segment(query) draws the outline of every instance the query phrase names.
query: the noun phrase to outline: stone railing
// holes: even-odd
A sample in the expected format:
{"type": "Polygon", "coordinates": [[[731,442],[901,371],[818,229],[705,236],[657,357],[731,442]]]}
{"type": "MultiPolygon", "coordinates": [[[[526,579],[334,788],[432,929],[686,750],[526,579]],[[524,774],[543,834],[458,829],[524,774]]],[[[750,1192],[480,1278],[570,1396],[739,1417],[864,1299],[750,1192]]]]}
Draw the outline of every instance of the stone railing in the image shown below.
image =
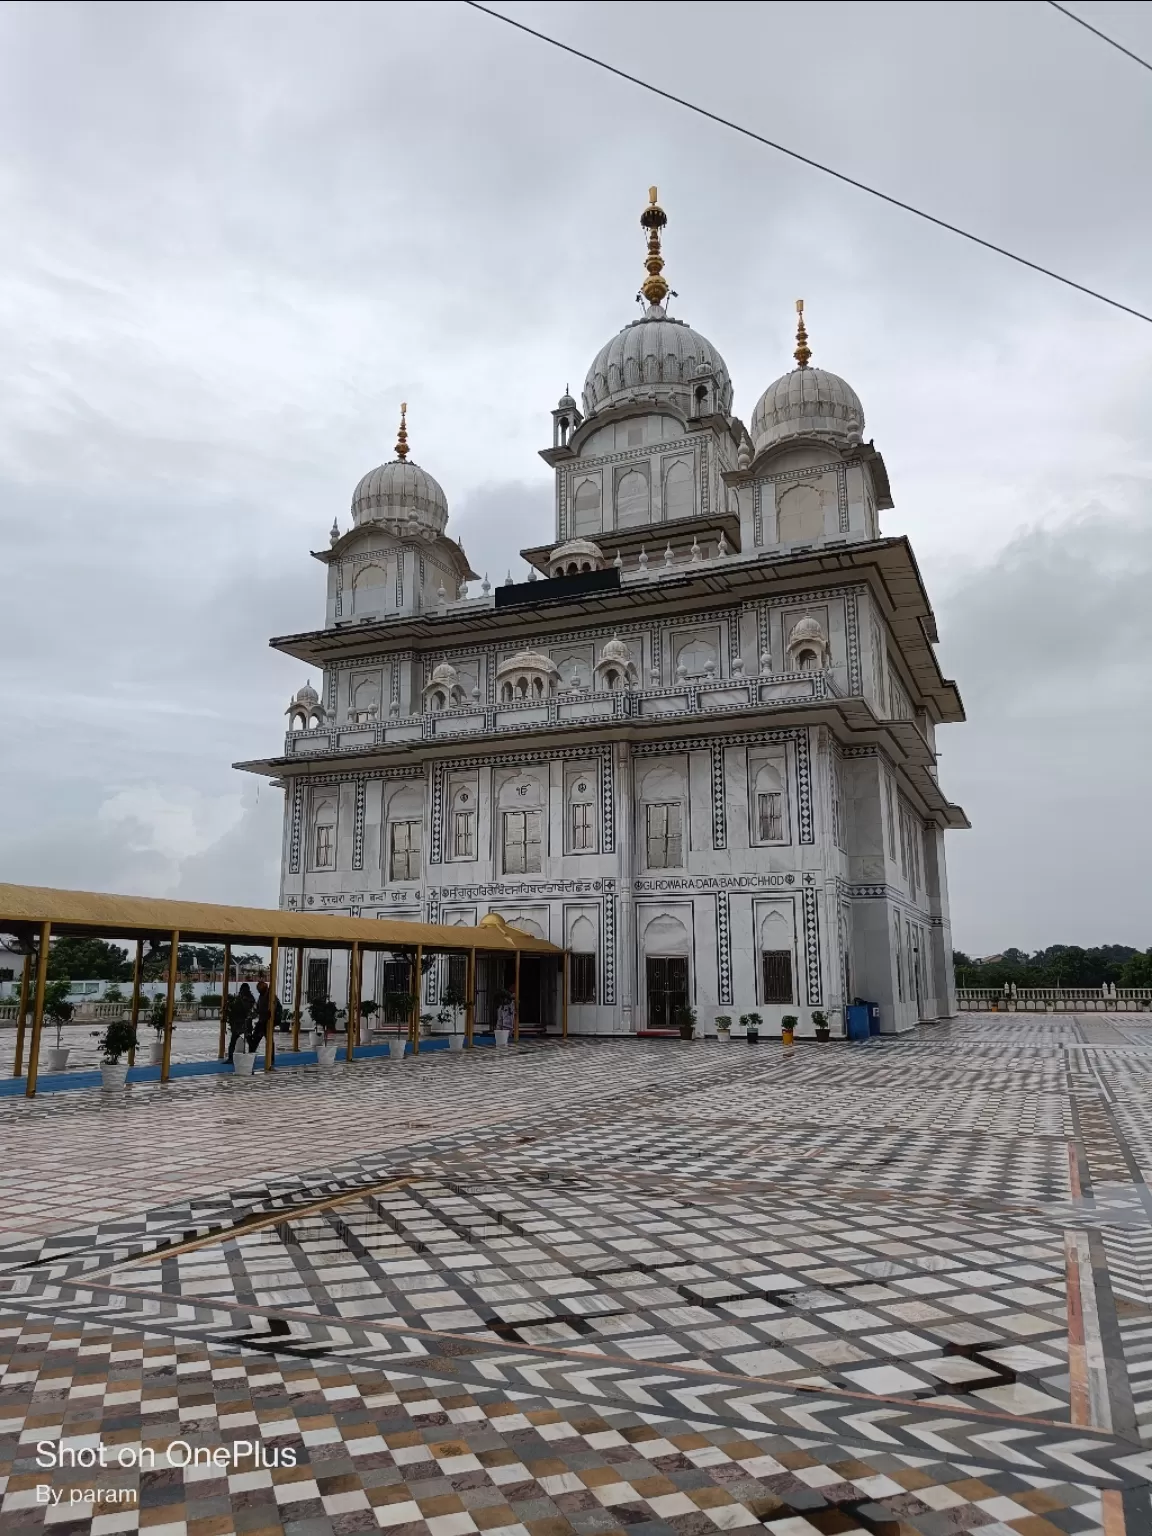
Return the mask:
{"type": "Polygon", "coordinates": [[[1001,988],[957,988],[957,1004],[960,1011],[1039,1012],[1088,1012],[1092,1011],[1137,1012],[1152,1011],[1152,988],[1018,987],[1008,994],[1001,988]]]}
{"type": "Polygon", "coordinates": [[[474,703],[415,716],[393,717],[384,722],[320,728],[287,733],[284,755],[299,756],[372,749],[386,744],[465,736],[520,732],[554,725],[591,724],[604,720],[694,716],[767,707],[783,708],[840,696],[831,673],[827,671],[776,673],[747,677],[739,672],[727,678],[708,676],[677,679],[671,686],[609,691],[571,689],[540,699],[523,699],[486,704],[474,703]]]}
{"type": "MultiPolygon", "coordinates": [[[[99,1022],[130,1017],[130,1003],[125,1001],[118,1003],[88,1003],[77,1005],[72,1016],[72,1024],[99,1022]]],[[[189,1007],[178,1005],[174,1011],[175,1021],[201,1021],[219,1018],[219,1008],[206,1009],[196,1005],[189,1007]]],[[[18,1015],[18,1003],[0,1003],[0,1024],[16,1024],[18,1015]]],[[[143,1028],[148,1008],[147,1000],[142,1000],[139,1021],[143,1028]]],[[[29,1002],[28,1017],[30,1023],[32,1010],[29,1002]]]]}

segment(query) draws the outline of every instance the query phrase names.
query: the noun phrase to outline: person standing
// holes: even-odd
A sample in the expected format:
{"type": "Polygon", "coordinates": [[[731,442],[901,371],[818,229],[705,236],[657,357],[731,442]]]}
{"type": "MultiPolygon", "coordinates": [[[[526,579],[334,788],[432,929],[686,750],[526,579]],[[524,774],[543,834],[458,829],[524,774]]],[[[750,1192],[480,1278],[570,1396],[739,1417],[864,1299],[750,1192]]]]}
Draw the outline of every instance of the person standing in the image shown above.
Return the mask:
{"type": "Polygon", "coordinates": [[[232,1064],[237,1043],[243,1038],[247,1044],[249,1027],[256,1003],[248,983],[244,982],[230,1001],[228,1010],[229,1032],[229,1045],[227,1059],[232,1064]]]}
{"type": "Polygon", "coordinates": [[[282,1007],[279,999],[272,994],[267,980],[262,979],[257,982],[257,999],[250,1034],[250,1047],[255,1053],[267,1040],[269,1050],[274,1054],[274,1042],[268,1035],[269,1012],[272,1008],[273,1031],[280,1027],[282,1019],[282,1007]]]}

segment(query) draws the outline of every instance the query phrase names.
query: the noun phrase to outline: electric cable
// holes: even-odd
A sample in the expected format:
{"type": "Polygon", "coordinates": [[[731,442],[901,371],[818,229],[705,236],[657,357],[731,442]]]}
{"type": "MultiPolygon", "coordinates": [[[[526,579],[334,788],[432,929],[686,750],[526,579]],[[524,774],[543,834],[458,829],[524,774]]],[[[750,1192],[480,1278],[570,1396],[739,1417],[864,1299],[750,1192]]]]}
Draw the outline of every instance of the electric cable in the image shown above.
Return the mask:
{"type": "Polygon", "coordinates": [[[1152,72],[1152,64],[1131,50],[1119,43],[1056,0],[1048,0],[1049,4],[1066,17],[1088,31],[1150,72],[1152,72]]]}
{"type": "Polygon", "coordinates": [[[474,0],[463,0],[469,7],[661,98],[823,173],[970,242],[1144,322],[1152,324],[1152,316],[1063,275],[848,175],[626,71],[474,0]]]}

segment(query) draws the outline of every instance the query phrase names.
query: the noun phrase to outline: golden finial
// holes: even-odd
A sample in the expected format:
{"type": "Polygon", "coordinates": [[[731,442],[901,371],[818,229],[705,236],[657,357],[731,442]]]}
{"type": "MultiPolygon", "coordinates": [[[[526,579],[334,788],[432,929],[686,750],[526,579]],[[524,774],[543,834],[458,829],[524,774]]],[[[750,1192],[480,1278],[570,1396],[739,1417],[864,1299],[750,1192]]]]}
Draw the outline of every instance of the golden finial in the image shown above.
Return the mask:
{"type": "Polygon", "coordinates": [[[798,317],[796,339],[797,344],[793,355],[798,368],[803,369],[807,367],[812,354],[808,344],[808,335],[804,323],[804,300],[798,299],[795,304],[798,317]]]}
{"type": "Polygon", "coordinates": [[[642,228],[648,231],[647,252],[645,264],[648,275],[641,287],[641,293],[650,305],[660,305],[669,292],[669,285],[661,274],[665,264],[661,253],[660,232],[667,224],[667,215],[657,202],[657,187],[649,188],[649,206],[644,209],[640,221],[642,228]]]}
{"type": "Polygon", "coordinates": [[[405,461],[409,451],[406,427],[406,403],[402,403],[399,429],[395,450],[397,460],[405,461]]]}

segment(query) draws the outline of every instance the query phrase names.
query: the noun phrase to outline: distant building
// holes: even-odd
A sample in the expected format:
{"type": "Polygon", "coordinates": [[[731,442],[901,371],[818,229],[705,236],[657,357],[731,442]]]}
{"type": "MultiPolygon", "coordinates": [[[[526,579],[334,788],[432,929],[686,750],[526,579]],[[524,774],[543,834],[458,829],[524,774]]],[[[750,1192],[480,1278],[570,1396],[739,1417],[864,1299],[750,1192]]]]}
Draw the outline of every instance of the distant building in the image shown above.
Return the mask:
{"type": "MultiPolygon", "coordinates": [[[[438,481],[410,460],[404,409],[394,460],[365,474],[352,496],[352,526],[313,554],[329,571],[325,625],[271,642],[313,671],[287,708],[288,738],[273,758],[236,765],[285,787],[282,906],[472,925],[488,911],[570,949],[570,1027],[574,1032],[621,1033],[672,1026],[683,1004],[707,1018],[758,1010],[770,1027],[792,1012],[809,1033],[812,1011],[837,1009],[857,995],[879,1003],[886,1033],[956,1012],[943,834],[968,822],[937,784],[936,726],[964,719],[959,693],[937,666],[935,621],[907,539],[881,536],[879,515],[893,506],[886,465],[864,433],[863,405],[846,381],[813,365],[800,304],[794,369],[767,385],[746,426],[733,412],[733,384],[718,348],[669,311],[660,240],[666,218],[653,195],[641,219],[647,240],[642,312],[595,354],[579,403],[565,390],[552,413],[552,442],[541,454],[555,473],[555,533],[524,553],[531,579],[466,595],[474,575],[462,546],[447,535],[448,501],[438,481]]],[[[559,1006],[552,974],[526,959],[521,978],[523,1021],[556,1024],[559,1006]]],[[[509,974],[497,959],[479,966],[478,1017],[490,1020],[509,974]]],[[[365,995],[408,990],[406,964],[386,959],[365,971],[365,995]]],[[[324,955],[309,954],[307,987],[341,989],[324,955]]],[[[444,970],[425,979],[425,1003],[434,1002],[444,970]]]]}

